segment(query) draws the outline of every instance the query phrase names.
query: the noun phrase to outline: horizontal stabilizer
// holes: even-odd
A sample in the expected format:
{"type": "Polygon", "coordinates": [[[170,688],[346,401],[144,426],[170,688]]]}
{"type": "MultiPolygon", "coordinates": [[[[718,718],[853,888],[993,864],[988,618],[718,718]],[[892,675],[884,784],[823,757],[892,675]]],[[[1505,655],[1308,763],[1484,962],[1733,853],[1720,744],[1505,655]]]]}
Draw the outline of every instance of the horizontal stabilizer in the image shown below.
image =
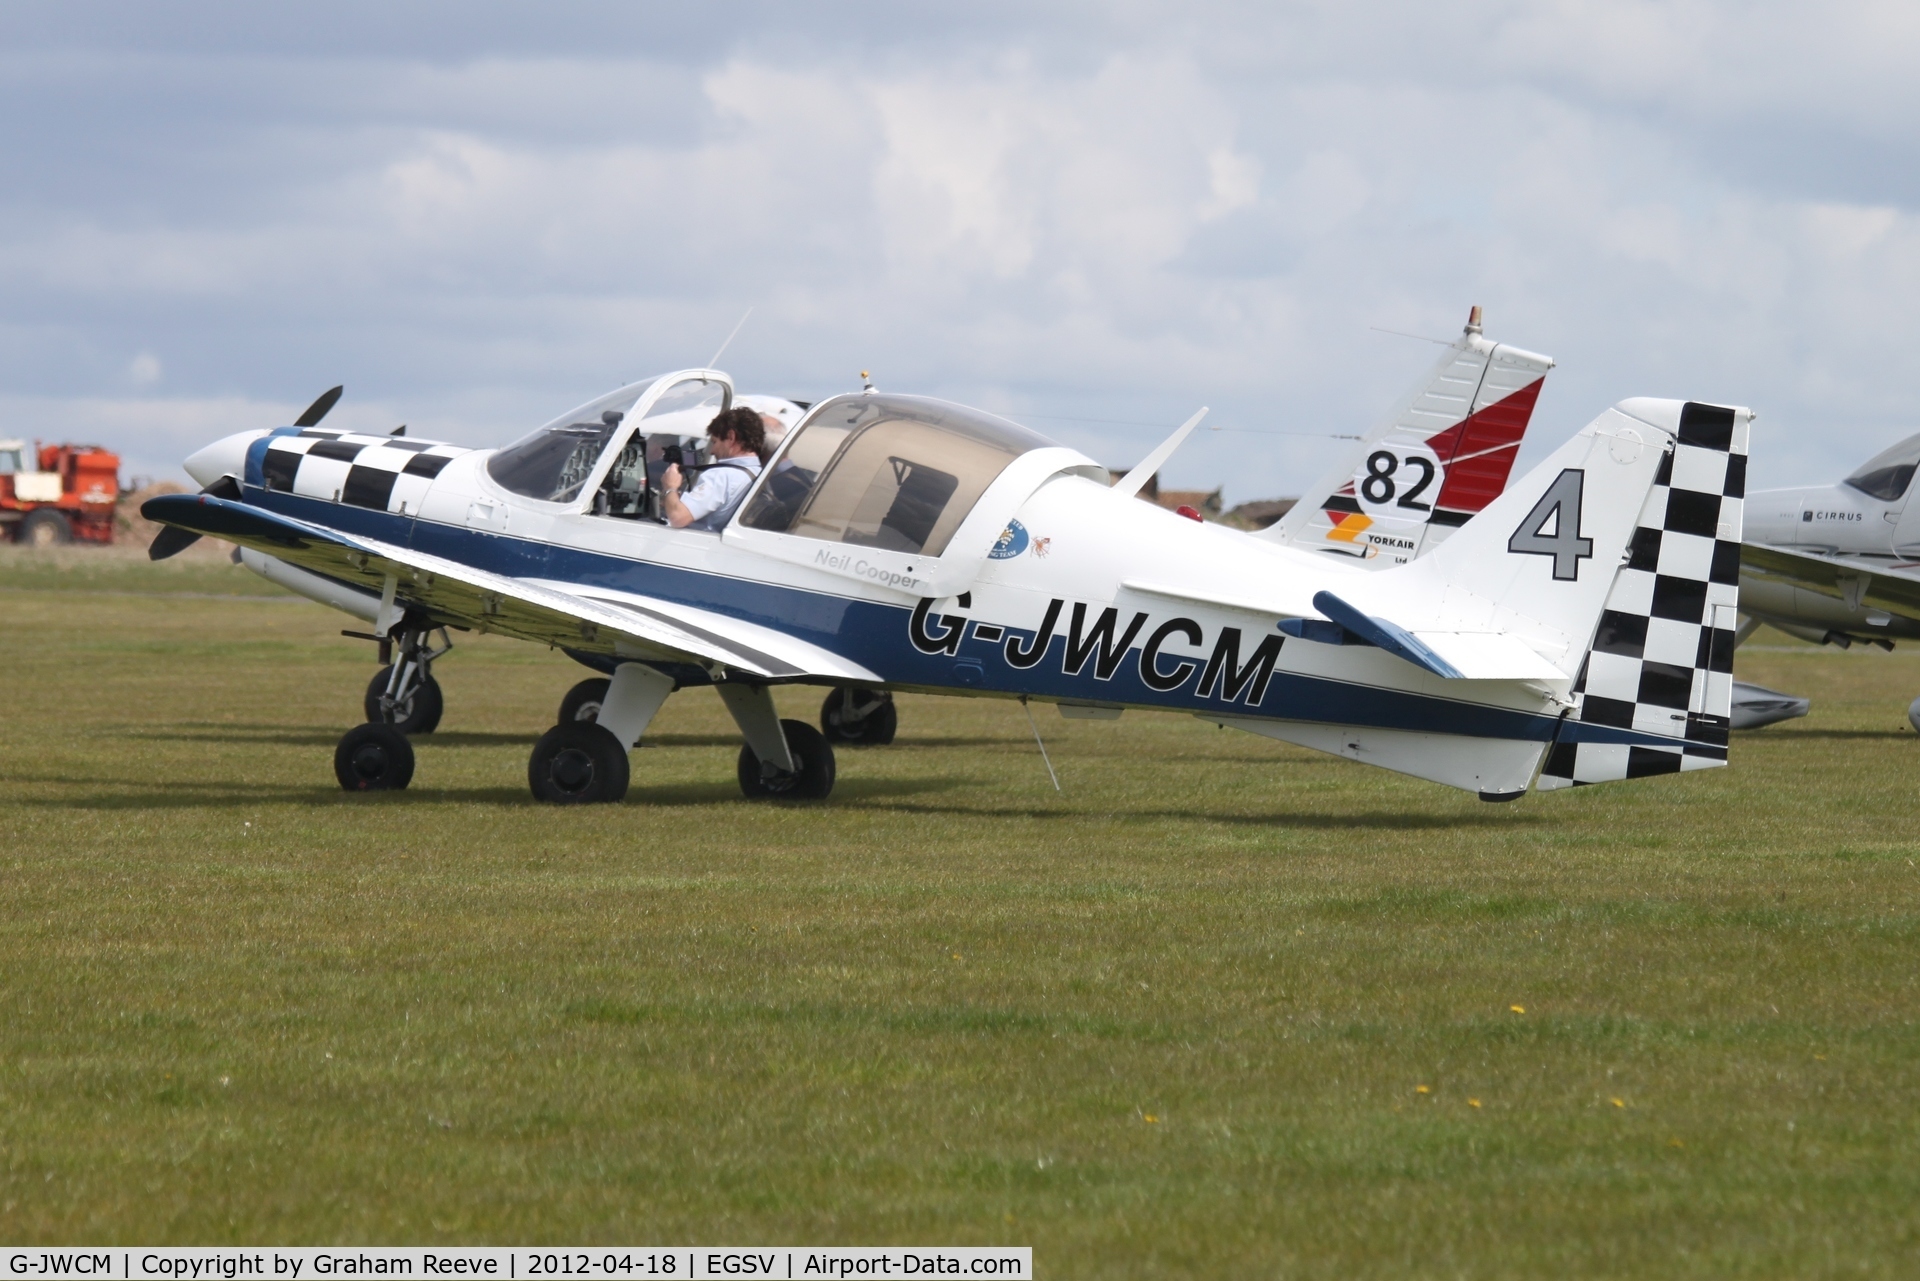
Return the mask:
{"type": "MultiPolygon", "coordinates": [[[[1334,624],[1364,643],[1376,646],[1438,676],[1449,679],[1460,679],[1464,674],[1410,632],[1386,619],[1371,617],[1329,592],[1320,590],[1313,598],[1313,605],[1334,624]]],[[[1307,640],[1340,643],[1341,639],[1324,630],[1325,625],[1315,626],[1317,620],[1288,619],[1278,625],[1283,633],[1307,640]]]]}

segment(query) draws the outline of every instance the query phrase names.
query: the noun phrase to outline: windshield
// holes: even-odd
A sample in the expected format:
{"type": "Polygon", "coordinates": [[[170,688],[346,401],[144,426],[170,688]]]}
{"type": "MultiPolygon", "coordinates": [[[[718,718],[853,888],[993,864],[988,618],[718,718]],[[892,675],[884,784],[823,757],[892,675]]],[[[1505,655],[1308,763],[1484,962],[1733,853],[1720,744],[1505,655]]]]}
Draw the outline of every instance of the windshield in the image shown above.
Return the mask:
{"type": "Polygon", "coordinates": [[[1920,463],[1920,434],[1901,442],[1871,459],[1844,483],[1874,498],[1889,502],[1898,500],[1905,494],[1920,463]]]}
{"type": "MultiPolygon", "coordinates": [[[[539,429],[496,453],[486,465],[492,479],[510,492],[539,500],[560,503],[574,502],[628,413],[657,378],[625,386],[539,429]]],[[[657,417],[675,423],[697,419],[700,424],[689,433],[703,433],[707,422],[725,405],[729,393],[723,383],[690,380],[668,388],[648,411],[646,430],[653,431],[657,417]]]]}
{"type": "Polygon", "coordinates": [[[0,448],[0,475],[7,475],[19,473],[23,470],[21,463],[21,450],[10,448],[0,448]]]}
{"type": "Polygon", "coordinates": [[[826,402],[810,415],[747,506],[740,522],[746,527],[889,550],[939,555],[983,492],[1018,455],[1054,443],[1020,425],[977,411],[920,397],[853,395],[826,402]]]}

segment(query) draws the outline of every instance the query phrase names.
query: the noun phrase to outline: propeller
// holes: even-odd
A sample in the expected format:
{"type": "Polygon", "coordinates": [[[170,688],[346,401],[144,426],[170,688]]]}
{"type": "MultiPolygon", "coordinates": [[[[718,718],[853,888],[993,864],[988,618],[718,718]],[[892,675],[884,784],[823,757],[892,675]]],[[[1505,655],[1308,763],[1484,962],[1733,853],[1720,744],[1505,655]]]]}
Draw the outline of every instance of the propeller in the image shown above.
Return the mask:
{"type": "MultiPolygon", "coordinates": [[[[203,536],[199,533],[169,525],[157,535],[149,547],[149,559],[155,561],[167,559],[190,547],[203,536]]],[[[317,425],[341,398],[345,386],[337,385],[319,396],[295,421],[294,427],[305,428],[317,425]]],[[[221,476],[200,493],[235,502],[241,498],[240,486],[233,476],[221,476]]]]}
{"type": "Polygon", "coordinates": [[[343,385],[337,385],[318,397],[294,423],[296,427],[305,428],[317,425],[335,405],[342,396],[344,389],[343,385]]]}

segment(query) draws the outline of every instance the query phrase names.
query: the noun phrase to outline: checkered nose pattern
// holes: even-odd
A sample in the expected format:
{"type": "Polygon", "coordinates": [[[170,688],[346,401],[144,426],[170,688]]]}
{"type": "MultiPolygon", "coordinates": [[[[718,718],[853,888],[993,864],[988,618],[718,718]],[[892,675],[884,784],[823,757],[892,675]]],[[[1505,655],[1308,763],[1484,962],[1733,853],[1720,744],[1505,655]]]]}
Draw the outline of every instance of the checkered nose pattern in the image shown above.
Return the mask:
{"type": "Polygon", "coordinates": [[[449,445],[307,427],[296,434],[271,437],[262,460],[261,481],[269,489],[376,510],[405,514],[416,513],[432,481],[453,458],[471,451],[449,445]]]}
{"type": "Polygon", "coordinates": [[[1722,766],[1727,761],[1748,429],[1746,417],[1728,408],[1687,402],[1680,416],[1678,432],[1643,506],[1624,564],[1618,569],[1590,651],[1573,689],[1580,706],[1564,720],[1536,786],[1549,789],[1722,766]]]}

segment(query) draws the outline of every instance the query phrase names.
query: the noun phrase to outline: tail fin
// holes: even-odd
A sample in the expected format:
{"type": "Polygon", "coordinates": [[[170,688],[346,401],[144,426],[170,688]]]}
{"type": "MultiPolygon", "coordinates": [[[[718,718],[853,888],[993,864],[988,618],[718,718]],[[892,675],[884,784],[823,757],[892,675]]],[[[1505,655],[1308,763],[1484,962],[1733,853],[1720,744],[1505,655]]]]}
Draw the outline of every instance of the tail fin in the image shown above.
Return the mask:
{"type": "MultiPolygon", "coordinates": [[[[1624,563],[1618,569],[1573,690],[1578,706],[1564,719],[1535,786],[1543,790],[1725,766],[1728,754],[1749,411],[1688,402],[1679,407],[1674,437],[1640,514],[1624,563]]],[[[1664,402],[1627,402],[1626,409],[1664,402]]]]}
{"type": "Polygon", "coordinates": [[[1552,359],[1484,339],[1477,305],[1460,337],[1413,390],[1332,472],[1322,478],[1283,519],[1259,536],[1278,542],[1359,558],[1377,569],[1403,564],[1438,545],[1503,491],[1552,359]]]}

